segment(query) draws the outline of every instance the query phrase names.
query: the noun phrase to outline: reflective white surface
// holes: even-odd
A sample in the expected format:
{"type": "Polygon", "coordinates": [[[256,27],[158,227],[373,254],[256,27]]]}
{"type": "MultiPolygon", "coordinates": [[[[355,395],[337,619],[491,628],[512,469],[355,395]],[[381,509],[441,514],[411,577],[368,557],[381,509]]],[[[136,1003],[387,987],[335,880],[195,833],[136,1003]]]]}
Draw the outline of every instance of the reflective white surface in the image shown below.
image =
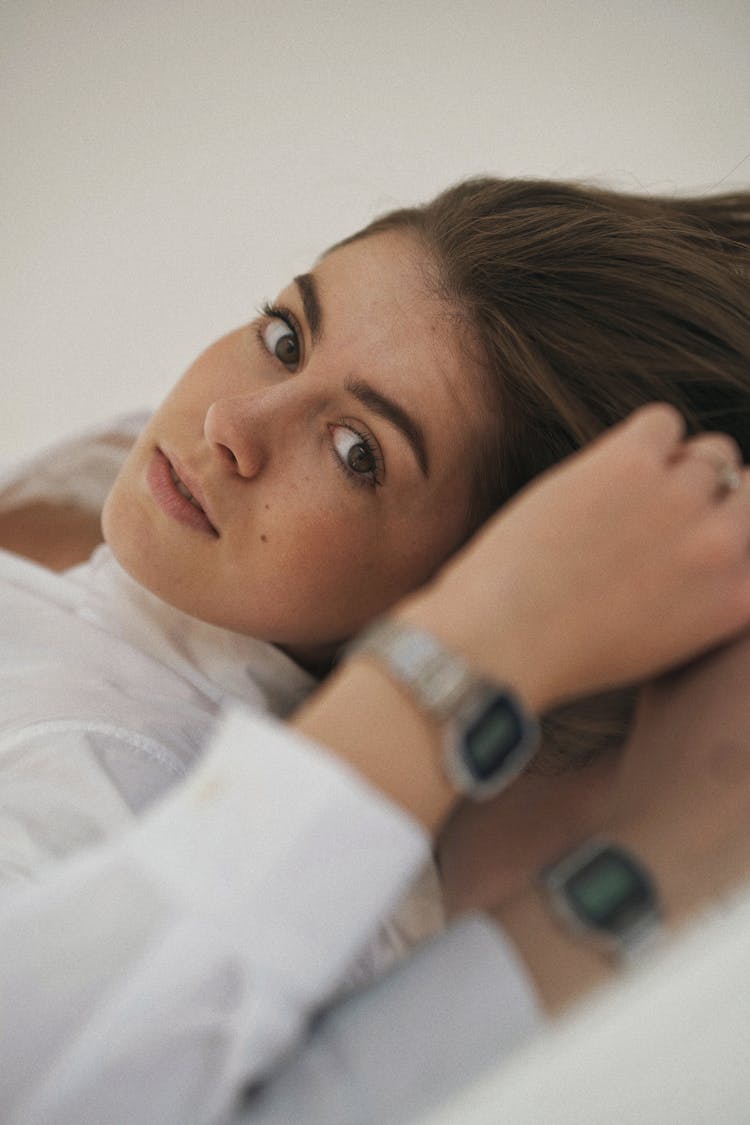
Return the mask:
{"type": "Polygon", "coordinates": [[[599,996],[436,1113],[419,1119],[419,1125],[544,1125],[734,1125],[747,1123],[750,1086],[747,1059],[750,1046],[750,979],[748,971],[750,892],[737,896],[729,907],[696,925],[677,942],[619,986],[599,996]]]}

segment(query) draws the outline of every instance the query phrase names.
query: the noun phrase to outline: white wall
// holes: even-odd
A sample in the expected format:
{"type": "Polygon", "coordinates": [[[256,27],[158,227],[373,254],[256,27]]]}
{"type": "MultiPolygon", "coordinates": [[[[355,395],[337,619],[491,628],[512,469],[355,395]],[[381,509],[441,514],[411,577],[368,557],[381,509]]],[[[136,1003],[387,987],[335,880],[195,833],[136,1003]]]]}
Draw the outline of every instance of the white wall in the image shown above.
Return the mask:
{"type": "Polygon", "coordinates": [[[3,0],[0,10],[0,119],[2,124],[0,300],[3,395],[0,456],[36,447],[67,428],[157,401],[203,345],[250,316],[258,302],[329,243],[391,205],[427,197],[450,181],[475,172],[596,178],[640,189],[709,189],[750,179],[750,7],[745,0],[586,0],[554,3],[543,0],[353,0],[337,3],[274,0],[3,0]]]}

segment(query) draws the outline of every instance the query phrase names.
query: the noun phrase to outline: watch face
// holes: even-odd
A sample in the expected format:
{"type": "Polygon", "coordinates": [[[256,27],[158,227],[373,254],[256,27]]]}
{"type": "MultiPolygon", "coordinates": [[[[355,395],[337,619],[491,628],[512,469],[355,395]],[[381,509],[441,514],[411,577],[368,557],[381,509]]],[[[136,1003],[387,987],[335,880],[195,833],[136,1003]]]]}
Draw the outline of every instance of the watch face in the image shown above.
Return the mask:
{"type": "Polygon", "coordinates": [[[578,916],[589,925],[615,933],[625,930],[646,911],[650,910],[653,900],[652,888],[644,872],[623,853],[613,848],[605,848],[565,881],[565,891],[570,904],[578,916]]]}
{"type": "Polygon", "coordinates": [[[492,779],[510,755],[517,751],[525,736],[525,730],[517,710],[506,696],[498,694],[465,731],[463,748],[465,761],[473,777],[480,782],[492,779]]]}

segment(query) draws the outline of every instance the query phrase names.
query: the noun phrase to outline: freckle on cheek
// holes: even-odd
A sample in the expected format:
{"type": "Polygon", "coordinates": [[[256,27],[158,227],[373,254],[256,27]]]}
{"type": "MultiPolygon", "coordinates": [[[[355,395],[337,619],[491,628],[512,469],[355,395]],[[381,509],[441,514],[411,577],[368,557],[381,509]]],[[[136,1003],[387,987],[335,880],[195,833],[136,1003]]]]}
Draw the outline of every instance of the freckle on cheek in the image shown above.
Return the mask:
{"type": "Polygon", "coordinates": [[[268,541],[267,536],[266,534],[261,534],[260,538],[262,542],[266,543],[268,541]]]}

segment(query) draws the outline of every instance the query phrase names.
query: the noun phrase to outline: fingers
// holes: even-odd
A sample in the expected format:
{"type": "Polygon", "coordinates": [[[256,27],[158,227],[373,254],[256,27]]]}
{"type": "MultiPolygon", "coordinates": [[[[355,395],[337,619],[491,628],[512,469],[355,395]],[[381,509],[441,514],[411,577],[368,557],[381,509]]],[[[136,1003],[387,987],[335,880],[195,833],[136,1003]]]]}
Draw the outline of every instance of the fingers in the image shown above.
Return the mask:
{"type": "Polygon", "coordinates": [[[628,431],[631,437],[657,449],[663,449],[668,457],[684,439],[686,427],[685,421],[679,410],[667,403],[651,403],[636,410],[620,424],[620,428],[628,431]]]}
{"type": "Polygon", "coordinates": [[[685,439],[685,423],[680,411],[668,404],[654,403],[635,411],[623,424],[628,436],[643,448],[665,455],[667,461],[678,465],[689,473],[691,484],[704,495],[706,491],[715,499],[724,499],[748,485],[748,474],[744,469],[742,453],[736,442],[729,435],[717,432],[705,433],[685,439]]]}

